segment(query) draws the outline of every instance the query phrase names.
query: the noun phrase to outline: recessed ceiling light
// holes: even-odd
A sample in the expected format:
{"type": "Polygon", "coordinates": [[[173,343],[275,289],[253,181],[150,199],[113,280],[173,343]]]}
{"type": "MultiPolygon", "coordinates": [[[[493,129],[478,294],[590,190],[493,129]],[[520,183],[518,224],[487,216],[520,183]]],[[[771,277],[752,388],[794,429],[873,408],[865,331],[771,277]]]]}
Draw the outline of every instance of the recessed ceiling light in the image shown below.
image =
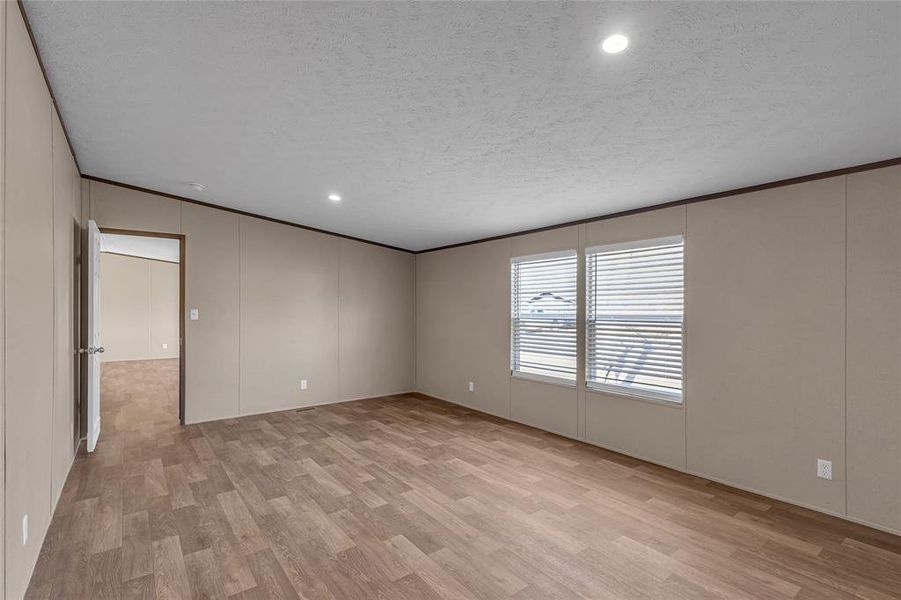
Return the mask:
{"type": "Polygon", "coordinates": [[[204,185],[200,183],[188,183],[188,186],[194,190],[198,192],[200,192],[204,190],[204,185]]]}
{"type": "Polygon", "coordinates": [[[338,202],[342,199],[340,195],[336,193],[332,193],[327,196],[329,200],[334,202],[338,202]]]}
{"type": "Polygon", "coordinates": [[[629,45],[629,39],[625,35],[615,34],[606,38],[602,43],[601,47],[604,52],[611,54],[616,54],[625,50],[629,45]]]}

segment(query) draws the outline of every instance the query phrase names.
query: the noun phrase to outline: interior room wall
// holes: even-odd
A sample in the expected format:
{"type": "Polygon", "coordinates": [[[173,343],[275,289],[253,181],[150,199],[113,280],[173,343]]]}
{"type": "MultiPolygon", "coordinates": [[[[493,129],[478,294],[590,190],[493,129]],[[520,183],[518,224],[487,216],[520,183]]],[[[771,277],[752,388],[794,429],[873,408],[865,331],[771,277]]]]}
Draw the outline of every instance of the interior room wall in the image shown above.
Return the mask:
{"type": "Polygon", "coordinates": [[[323,404],[340,400],[338,389],[339,255],[339,238],[313,232],[301,232],[282,225],[242,216],[240,223],[240,406],[243,414],[283,410],[297,406],[323,404]],[[300,389],[302,379],[307,381],[307,390],[300,389]]]}
{"type": "Polygon", "coordinates": [[[105,350],[101,357],[101,362],[177,358],[179,354],[179,264],[117,254],[103,253],[101,257],[100,327],[102,344],[105,350]]]}
{"type": "MultiPolygon", "coordinates": [[[[5,598],[6,586],[5,566],[6,558],[6,492],[5,488],[6,476],[6,452],[5,448],[6,438],[5,434],[6,422],[5,375],[5,341],[6,337],[5,316],[6,312],[5,301],[5,285],[0,287],[0,360],[0,446],[3,450],[0,454],[0,542],[0,599],[5,598]]],[[[5,282],[6,242],[5,228],[6,184],[5,164],[6,130],[5,124],[6,106],[6,80],[7,2],[0,5],[0,282],[5,282]]]]}
{"type": "Polygon", "coordinates": [[[338,343],[341,374],[339,381],[339,396],[343,401],[372,396],[387,395],[396,391],[399,382],[407,382],[412,386],[414,362],[414,308],[415,288],[413,279],[415,272],[412,256],[400,260],[396,251],[340,238],[339,243],[339,336],[338,343]]]}
{"type": "Polygon", "coordinates": [[[509,397],[509,266],[510,240],[500,240],[441,252],[417,255],[416,343],[418,387],[421,391],[499,416],[510,417],[509,397]],[[474,392],[468,392],[468,381],[474,382],[474,392]]]}
{"type": "Polygon", "coordinates": [[[833,178],[692,205],[688,209],[686,317],[687,322],[688,406],[686,436],[688,469],[711,477],[839,514],[845,513],[844,414],[845,178],[833,178]],[[816,478],[816,459],[833,461],[833,481],[816,478]]]}
{"type": "MultiPolygon", "coordinates": [[[[185,365],[188,373],[185,379],[186,413],[188,422],[198,422],[218,419],[240,414],[239,403],[239,333],[240,329],[239,308],[239,217],[232,213],[186,203],[178,203],[181,211],[180,226],[186,240],[186,307],[200,307],[200,320],[186,322],[185,365]]],[[[97,186],[97,192],[107,191],[111,197],[97,202],[103,205],[116,205],[115,190],[97,186]]],[[[98,208],[99,213],[108,209],[98,208]]]]}
{"type": "MultiPolygon", "coordinates": [[[[632,398],[585,389],[583,436],[585,440],[618,451],[674,468],[685,469],[685,440],[686,410],[682,405],[638,401],[632,398]]],[[[681,206],[591,223],[584,225],[585,247],[686,234],[686,207],[681,206]]],[[[686,340],[686,349],[692,341],[686,340]]]]}
{"type": "Polygon", "coordinates": [[[80,344],[80,265],[83,224],[80,175],[70,152],[61,122],[54,110],[53,115],[53,139],[52,162],[53,166],[54,292],[54,376],[52,454],[52,497],[55,503],[59,497],[74,458],[76,448],[81,438],[78,418],[79,408],[77,400],[79,396],[80,359],[77,350],[80,344]]]}
{"type": "Polygon", "coordinates": [[[847,176],[847,283],[846,287],[847,335],[846,389],[847,481],[847,512],[865,523],[883,525],[901,532],[901,166],[871,172],[847,176]]]}
{"type": "Polygon", "coordinates": [[[7,154],[6,173],[6,347],[16,349],[6,354],[6,415],[8,422],[28,425],[7,428],[7,460],[6,487],[7,549],[6,564],[8,597],[17,598],[23,593],[49,522],[52,507],[50,490],[53,375],[53,295],[52,124],[49,94],[42,78],[21,16],[14,7],[8,13],[7,33],[6,142],[7,154]],[[22,544],[22,519],[27,514],[29,518],[29,540],[22,544]]]}
{"type": "Polygon", "coordinates": [[[0,174],[0,278],[0,334],[3,460],[1,595],[15,600],[24,594],[74,454],[75,314],[78,295],[72,285],[78,236],[90,215],[102,226],[185,234],[187,307],[199,308],[200,320],[186,322],[186,416],[189,423],[414,389],[480,410],[901,533],[901,191],[901,166],[759,193],[418,255],[395,251],[132,190],[79,179],[17,4],[0,2],[0,174]],[[676,232],[686,234],[688,252],[686,401],[682,407],[585,392],[581,367],[576,387],[563,387],[509,377],[509,257],[517,255],[676,232]],[[274,352],[289,352],[272,381],[263,381],[255,367],[274,352]],[[813,456],[833,459],[834,481],[814,480],[813,456]],[[772,443],[785,467],[763,464],[772,443]],[[287,314],[286,327],[272,327],[270,314],[287,314]],[[22,541],[22,516],[29,514],[29,540],[22,541]],[[807,381],[790,381],[792,362],[807,381]],[[260,336],[243,335],[258,325],[260,336]]]}
{"type": "Polygon", "coordinates": [[[3,202],[5,337],[3,364],[4,423],[14,423],[16,427],[5,427],[5,459],[6,469],[4,503],[5,597],[12,599],[23,597],[55,505],[74,457],[75,442],[75,347],[76,341],[74,267],[80,233],[80,185],[76,167],[62,131],[17,3],[2,3],[5,64],[3,84],[4,128],[3,202]],[[23,517],[28,514],[28,538],[23,542],[23,517]]]}
{"type": "MultiPolygon", "coordinates": [[[[901,533],[901,283],[901,167],[895,166],[525,235],[416,255],[416,296],[417,391],[732,485],[901,533]],[[581,367],[575,388],[511,377],[509,359],[509,259],[514,256],[680,234],[686,239],[685,342],[685,402],[677,405],[586,391],[581,367]],[[816,478],[816,458],[833,461],[833,480],[816,478]]],[[[580,295],[584,294],[584,268],[580,265],[580,295]]],[[[585,342],[579,338],[580,364],[585,342]]]]}
{"type": "Polygon", "coordinates": [[[100,227],[185,234],[186,308],[199,310],[199,320],[185,322],[186,420],[190,423],[410,391],[414,384],[413,332],[414,256],[408,253],[91,180],[89,187],[90,214],[100,227]]]}

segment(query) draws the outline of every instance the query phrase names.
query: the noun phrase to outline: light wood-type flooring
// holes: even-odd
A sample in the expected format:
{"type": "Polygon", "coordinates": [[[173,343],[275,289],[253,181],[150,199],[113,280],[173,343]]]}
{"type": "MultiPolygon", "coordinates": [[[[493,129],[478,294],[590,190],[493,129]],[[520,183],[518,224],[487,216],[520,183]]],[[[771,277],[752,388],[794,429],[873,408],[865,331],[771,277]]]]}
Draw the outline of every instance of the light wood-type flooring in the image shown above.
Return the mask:
{"type": "Polygon", "coordinates": [[[409,599],[460,598],[773,599],[901,599],[901,538],[430,399],[406,395],[180,427],[176,420],[176,361],[106,364],[103,379],[103,434],[95,455],[79,455],[63,491],[29,589],[28,598],[100,599],[111,598],[409,599]]]}

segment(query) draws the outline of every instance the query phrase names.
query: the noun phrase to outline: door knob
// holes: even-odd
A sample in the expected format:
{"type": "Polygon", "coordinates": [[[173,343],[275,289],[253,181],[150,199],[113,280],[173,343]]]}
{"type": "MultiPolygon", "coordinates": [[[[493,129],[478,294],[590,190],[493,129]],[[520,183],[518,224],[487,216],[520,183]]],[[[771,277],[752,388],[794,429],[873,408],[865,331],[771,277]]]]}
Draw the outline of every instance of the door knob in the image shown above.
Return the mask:
{"type": "Polygon", "coordinates": [[[96,347],[93,351],[97,353],[101,353],[105,352],[105,348],[103,347],[96,347]]]}

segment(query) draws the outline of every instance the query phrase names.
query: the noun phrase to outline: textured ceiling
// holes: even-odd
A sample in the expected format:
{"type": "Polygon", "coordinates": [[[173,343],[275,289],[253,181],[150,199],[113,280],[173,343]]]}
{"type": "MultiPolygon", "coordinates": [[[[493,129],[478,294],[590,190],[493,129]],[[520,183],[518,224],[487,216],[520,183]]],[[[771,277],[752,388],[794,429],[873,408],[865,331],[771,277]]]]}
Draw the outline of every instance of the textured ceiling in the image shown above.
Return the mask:
{"type": "Polygon", "coordinates": [[[411,249],[423,249],[893,157],[901,155],[901,2],[811,3],[572,3],[488,2],[483,3],[27,2],[26,9],[83,173],[98,176],[411,249]],[[613,31],[629,34],[633,45],[622,56],[601,55],[596,48],[613,31]],[[331,190],[344,195],[341,204],[325,200],[331,190]],[[206,184],[201,193],[184,185],[194,181],[206,184]]]}

